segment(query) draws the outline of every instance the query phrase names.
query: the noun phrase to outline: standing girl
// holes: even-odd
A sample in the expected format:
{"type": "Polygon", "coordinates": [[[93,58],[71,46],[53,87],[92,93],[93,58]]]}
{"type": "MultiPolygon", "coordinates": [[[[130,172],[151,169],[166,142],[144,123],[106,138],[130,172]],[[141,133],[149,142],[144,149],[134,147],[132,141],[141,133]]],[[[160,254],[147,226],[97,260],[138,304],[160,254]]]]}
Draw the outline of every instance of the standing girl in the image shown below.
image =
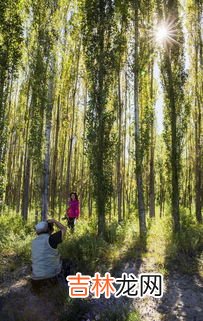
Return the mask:
{"type": "Polygon", "coordinates": [[[74,229],[74,226],[78,217],[79,217],[80,211],[79,206],[79,202],[77,194],[78,193],[72,192],[68,201],[69,208],[68,206],[66,214],[67,215],[68,221],[68,226],[71,230],[73,233],[74,229]]]}

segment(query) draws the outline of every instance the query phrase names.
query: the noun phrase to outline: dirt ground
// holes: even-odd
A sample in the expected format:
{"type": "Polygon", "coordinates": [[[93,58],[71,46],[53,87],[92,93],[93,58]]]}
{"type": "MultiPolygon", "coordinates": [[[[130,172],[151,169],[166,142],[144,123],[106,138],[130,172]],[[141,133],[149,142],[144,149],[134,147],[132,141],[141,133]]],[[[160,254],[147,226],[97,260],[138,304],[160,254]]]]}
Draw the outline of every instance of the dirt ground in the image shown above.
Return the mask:
{"type": "MultiPolygon", "coordinates": [[[[117,299],[113,296],[109,299],[105,299],[102,295],[101,299],[88,298],[89,311],[80,316],[78,320],[89,321],[99,320],[101,314],[105,311],[115,312],[124,308],[131,310],[137,309],[143,321],[203,321],[203,281],[200,276],[194,275],[181,274],[177,271],[170,271],[169,275],[164,278],[164,293],[163,297],[159,299],[151,297],[146,297],[141,299],[133,298],[121,297],[117,299]]],[[[12,273],[4,273],[4,277],[1,278],[0,295],[0,321],[43,321],[47,320],[52,321],[59,321],[61,312],[63,308],[64,295],[68,297],[68,287],[62,288],[61,286],[50,289],[45,289],[39,294],[33,293],[30,281],[30,270],[28,266],[24,266],[12,273]]],[[[122,268],[115,277],[121,276],[122,272],[131,273],[137,276],[140,273],[144,273],[156,271],[156,266],[150,265],[146,258],[144,259],[139,259],[124,264],[122,268]]]]}

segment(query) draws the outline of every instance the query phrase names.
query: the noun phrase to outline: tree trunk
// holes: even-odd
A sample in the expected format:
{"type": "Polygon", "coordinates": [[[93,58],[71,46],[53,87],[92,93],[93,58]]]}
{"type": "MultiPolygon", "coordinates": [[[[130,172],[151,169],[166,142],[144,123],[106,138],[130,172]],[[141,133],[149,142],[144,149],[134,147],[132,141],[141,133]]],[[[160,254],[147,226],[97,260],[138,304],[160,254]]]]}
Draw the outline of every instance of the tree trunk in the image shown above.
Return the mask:
{"type": "MultiPolygon", "coordinates": [[[[196,214],[196,218],[198,223],[202,223],[202,199],[203,201],[202,192],[202,149],[201,143],[202,129],[201,130],[202,123],[202,114],[201,110],[202,108],[202,104],[199,91],[199,82],[202,83],[198,76],[199,72],[198,67],[198,58],[200,57],[199,64],[200,62],[200,69],[202,66],[202,42],[201,31],[198,30],[198,37],[199,35],[198,42],[196,39],[195,48],[195,83],[196,81],[195,90],[195,200],[196,214]]],[[[201,16],[200,5],[196,4],[198,22],[201,26],[201,16]]]]}
{"type": "Polygon", "coordinates": [[[29,133],[30,118],[31,114],[31,110],[29,104],[30,84],[30,78],[29,80],[27,92],[26,107],[27,124],[25,132],[25,138],[26,136],[25,143],[24,160],[23,183],[22,197],[21,212],[22,218],[26,221],[28,216],[29,198],[29,192],[30,172],[30,162],[28,141],[29,133]]]}
{"type": "Polygon", "coordinates": [[[122,106],[121,97],[120,72],[120,70],[119,69],[118,76],[118,145],[117,164],[117,185],[118,203],[118,222],[120,223],[122,219],[121,215],[122,207],[122,185],[121,166],[121,135],[122,109],[121,104],[122,106]]]}
{"type": "Polygon", "coordinates": [[[171,142],[171,154],[170,156],[171,160],[172,182],[172,214],[174,226],[174,231],[179,233],[180,229],[180,225],[179,202],[179,157],[177,149],[177,121],[176,106],[174,98],[173,78],[172,74],[171,65],[170,59],[167,51],[166,50],[165,55],[167,72],[168,80],[168,88],[169,104],[168,108],[170,109],[170,122],[172,139],[171,142]]]}
{"type": "Polygon", "coordinates": [[[50,142],[51,132],[51,122],[52,118],[53,102],[53,94],[54,76],[53,78],[54,72],[54,62],[53,57],[51,57],[50,66],[50,73],[48,87],[48,100],[47,105],[45,110],[46,114],[46,118],[45,139],[45,152],[44,167],[43,178],[42,199],[42,211],[41,216],[42,214],[42,220],[47,220],[47,216],[49,197],[49,176],[50,156],[50,146],[51,140],[50,142]]]}
{"type": "Polygon", "coordinates": [[[55,136],[53,161],[52,170],[51,189],[51,211],[54,212],[55,208],[56,197],[57,193],[57,176],[56,167],[58,159],[58,141],[59,135],[60,117],[60,94],[58,97],[57,107],[56,124],[55,136]]]}
{"type": "Polygon", "coordinates": [[[28,214],[29,198],[29,191],[30,173],[30,159],[27,154],[25,157],[25,162],[24,179],[23,190],[22,207],[22,216],[25,221],[27,221],[28,214]]]}
{"type": "Polygon", "coordinates": [[[79,63],[80,59],[80,52],[81,44],[80,42],[77,55],[76,68],[75,83],[73,91],[72,102],[72,115],[71,132],[69,144],[68,161],[67,166],[67,170],[66,189],[66,195],[69,195],[70,191],[71,172],[71,163],[72,155],[73,139],[74,135],[73,137],[75,122],[75,98],[77,90],[78,80],[79,63]]]}
{"type": "Polygon", "coordinates": [[[141,237],[145,235],[146,233],[146,225],[145,210],[143,190],[142,169],[141,149],[140,142],[140,131],[139,108],[139,101],[138,97],[139,93],[139,80],[138,82],[139,74],[139,68],[138,45],[138,36],[139,38],[138,25],[139,16],[138,9],[138,5],[139,4],[135,3],[134,20],[134,34],[135,38],[134,55],[134,102],[135,124],[135,143],[136,149],[135,153],[136,163],[136,170],[135,168],[136,173],[137,191],[138,203],[139,225],[140,231],[140,235],[141,237]]]}
{"type": "MultiPolygon", "coordinates": [[[[155,142],[154,141],[154,121],[152,121],[151,126],[151,137],[150,156],[150,174],[149,193],[149,203],[150,213],[150,217],[155,217],[155,200],[154,181],[154,159],[154,146],[155,142]]],[[[154,65],[152,61],[151,66],[151,81],[150,96],[152,102],[153,100],[153,67],[154,65]]]]}

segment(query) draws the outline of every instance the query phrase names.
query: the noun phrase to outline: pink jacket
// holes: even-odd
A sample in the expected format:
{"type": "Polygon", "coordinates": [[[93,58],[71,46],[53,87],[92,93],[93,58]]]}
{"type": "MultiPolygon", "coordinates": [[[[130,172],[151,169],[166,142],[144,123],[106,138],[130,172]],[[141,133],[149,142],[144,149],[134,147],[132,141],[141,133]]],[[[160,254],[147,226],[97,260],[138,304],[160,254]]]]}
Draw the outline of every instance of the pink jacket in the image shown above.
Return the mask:
{"type": "Polygon", "coordinates": [[[79,201],[77,200],[72,200],[70,201],[69,202],[69,207],[67,209],[67,216],[71,218],[78,218],[80,213],[79,205],[79,201]]]}

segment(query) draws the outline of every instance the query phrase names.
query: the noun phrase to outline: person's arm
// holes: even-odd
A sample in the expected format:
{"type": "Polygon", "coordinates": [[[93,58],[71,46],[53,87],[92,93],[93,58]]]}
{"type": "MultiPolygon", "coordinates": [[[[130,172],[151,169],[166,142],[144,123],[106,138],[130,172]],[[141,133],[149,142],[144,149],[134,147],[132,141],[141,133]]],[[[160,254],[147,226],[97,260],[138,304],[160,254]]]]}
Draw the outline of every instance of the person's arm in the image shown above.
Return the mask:
{"type": "Polygon", "coordinates": [[[61,230],[62,236],[62,240],[64,237],[67,229],[66,226],[65,226],[59,222],[54,219],[49,219],[48,221],[49,223],[53,223],[61,230]]]}

